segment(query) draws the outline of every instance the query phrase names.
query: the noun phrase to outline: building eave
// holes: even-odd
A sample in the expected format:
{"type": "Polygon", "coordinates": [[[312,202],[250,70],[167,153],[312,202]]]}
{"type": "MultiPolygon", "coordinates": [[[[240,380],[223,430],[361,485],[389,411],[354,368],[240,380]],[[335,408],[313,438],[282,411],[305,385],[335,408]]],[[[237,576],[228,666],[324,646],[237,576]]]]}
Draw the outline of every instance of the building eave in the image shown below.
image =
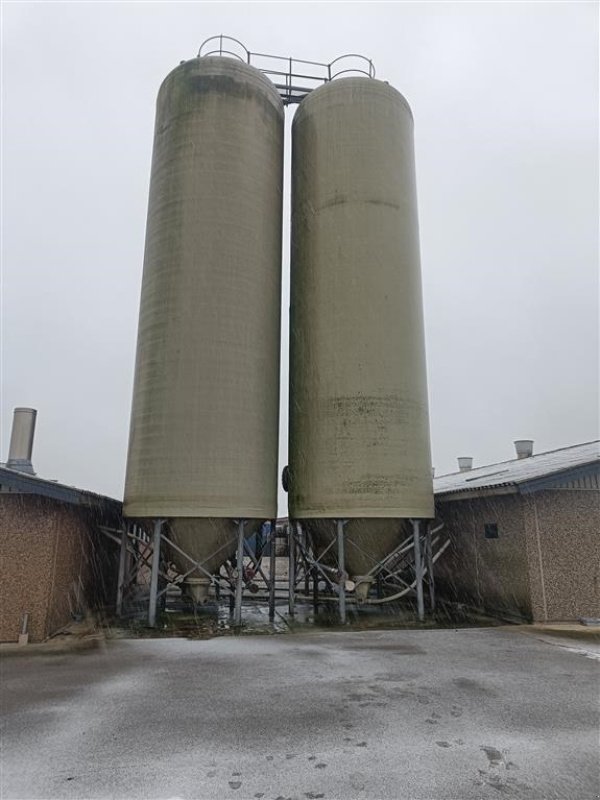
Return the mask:
{"type": "Polygon", "coordinates": [[[56,482],[19,472],[6,468],[0,468],[0,486],[7,486],[10,490],[7,494],[33,495],[50,499],[65,503],[120,516],[122,512],[122,503],[116,499],[56,482]]]}
{"type": "Polygon", "coordinates": [[[518,493],[519,490],[517,485],[513,483],[509,483],[492,486],[473,488],[459,489],[435,494],[435,502],[449,502],[491,496],[514,494],[518,493]]]}
{"type": "Polygon", "coordinates": [[[530,494],[539,491],[556,488],[560,488],[561,484],[600,473],[600,462],[596,460],[586,464],[552,472],[540,477],[526,481],[520,482],[518,488],[521,494],[530,494]]]}

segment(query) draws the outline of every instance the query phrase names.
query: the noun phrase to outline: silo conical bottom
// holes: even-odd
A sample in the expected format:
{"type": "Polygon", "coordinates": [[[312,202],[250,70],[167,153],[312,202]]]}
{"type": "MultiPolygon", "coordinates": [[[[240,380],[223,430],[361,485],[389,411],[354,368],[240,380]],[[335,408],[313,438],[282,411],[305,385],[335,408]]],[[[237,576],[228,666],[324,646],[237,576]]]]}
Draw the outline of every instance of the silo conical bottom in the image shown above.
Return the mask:
{"type": "MultiPolygon", "coordinates": [[[[357,598],[359,599],[368,592],[367,575],[377,564],[411,534],[410,521],[405,519],[381,518],[349,519],[344,528],[345,540],[345,570],[357,585],[357,598]]],[[[318,551],[322,552],[337,536],[337,523],[335,519],[309,519],[301,521],[303,528],[311,533],[318,551]]],[[[334,542],[324,559],[330,564],[337,564],[337,547],[334,542]]]]}
{"type": "MultiPolygon", "coordinates": [[[[193,559],[202,564],[203,569],[212,574],[216,573],[222,564],[235,555],[238,541],[238,522],[230,518],[188,518],[180,517],[169,520],[170,537],[174,543],[193,559]]],[[[198,605],[206,602],[210,585],[207,575],[196,568],[184,581],[184,590],[198,605]]],[[[188,559],[171,547],[169,556],[181,574],[187,573],[193,565],[188,559]]],[[[251,519],[246,521],[244,532],[246,538],[250,537],[260,526],[264,520],[251,519]]]]}

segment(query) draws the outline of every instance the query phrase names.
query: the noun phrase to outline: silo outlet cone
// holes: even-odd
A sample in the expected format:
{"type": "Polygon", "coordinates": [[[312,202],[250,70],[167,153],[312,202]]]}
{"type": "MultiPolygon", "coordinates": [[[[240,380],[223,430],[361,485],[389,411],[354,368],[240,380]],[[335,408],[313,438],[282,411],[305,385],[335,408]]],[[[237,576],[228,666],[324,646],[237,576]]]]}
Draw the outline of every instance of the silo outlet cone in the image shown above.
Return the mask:
{"type": "Polygon", "coordinates": [[[354,578],[355,584],[355,596],[358,603],[364,603],[367,599],[371,587],[374,581],[374,577],[371,575],[367,575],[363,576],[357,576],[354,578]]]}
{"type": "Polygon", "coordinates": [[[212,581],[208,578],[187,578],[184,583],[184,594],[187,594],[193,601],[195,605],[203,605],[207,603],[210,588],[212,581]]]}

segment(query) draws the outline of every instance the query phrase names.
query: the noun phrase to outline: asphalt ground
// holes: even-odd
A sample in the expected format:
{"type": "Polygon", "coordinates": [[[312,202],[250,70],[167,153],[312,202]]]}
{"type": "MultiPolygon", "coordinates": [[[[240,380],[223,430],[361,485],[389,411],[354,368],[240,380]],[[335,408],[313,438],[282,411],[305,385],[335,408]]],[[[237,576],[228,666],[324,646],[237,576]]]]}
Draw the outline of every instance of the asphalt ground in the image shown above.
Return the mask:
{"type": "Polygon", "coordinates": [[[178,639],[116,640],[101,648],[69,653],[2,656],[2,800],[45,798],[177,798],[205,800],[335,800],[434,800],[484,798],[545,798],[591,800],[600,797],[599,732],[600,646],[591,640],[577,641],[518,628],[368,631],[225,637],[201,641],[178,639]]]}

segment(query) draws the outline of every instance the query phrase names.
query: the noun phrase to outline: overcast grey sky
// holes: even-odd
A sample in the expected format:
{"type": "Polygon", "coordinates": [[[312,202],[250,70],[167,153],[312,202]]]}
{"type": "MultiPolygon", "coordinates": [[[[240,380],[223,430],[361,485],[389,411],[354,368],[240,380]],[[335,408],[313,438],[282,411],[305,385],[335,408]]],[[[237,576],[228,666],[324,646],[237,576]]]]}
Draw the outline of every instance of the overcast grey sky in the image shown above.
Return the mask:
{"type": "MultiPolygon", "coordinates": [[[[3,85],[2,176],[2,459],[6,459],[13,406],[24,405],[39,409],[33,462],[38,474],[121,498],[126,456],[156,92],[164,76],[182,60],[194,56],[205,37],[223,32],[241,39],[250,50],[328,61],[345,52],[365,53],[374,60],[378,75],[405,94],[414,112],[433,458],[437,474],[454,470],[457,455],[472,455],[478,465],[513,457],[513,438],[534,438],[537,452],[598,438],[598,3],[584,3],[196,3],[190,2],[4,3],[2,7],[3,85]]],[[[282,464],[287,450],[287,377],[288,233],[286,228],[284,256],[284,360],[282,402],[282,464]]]]}

